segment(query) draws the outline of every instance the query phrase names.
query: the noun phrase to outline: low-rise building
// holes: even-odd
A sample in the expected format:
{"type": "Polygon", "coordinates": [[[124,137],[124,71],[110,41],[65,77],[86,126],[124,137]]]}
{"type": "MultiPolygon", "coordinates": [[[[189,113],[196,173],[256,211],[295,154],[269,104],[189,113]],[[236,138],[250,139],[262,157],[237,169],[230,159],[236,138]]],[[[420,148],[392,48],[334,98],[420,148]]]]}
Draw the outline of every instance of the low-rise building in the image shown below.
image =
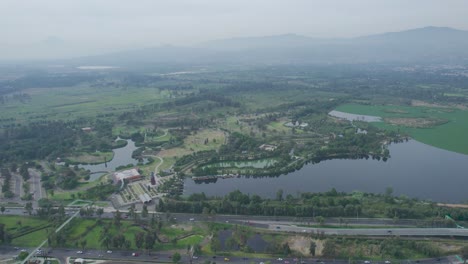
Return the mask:
{"type": "Polygon", "coordinates": [[[119,172],[115,172],[113,175],[114,181],[115,183],[125,181],[123,180],[127,180],[129,182],[140,180],[142,177],[138,171],[137,169],[130,169],[128,170],[121,171],[119,172]]]}

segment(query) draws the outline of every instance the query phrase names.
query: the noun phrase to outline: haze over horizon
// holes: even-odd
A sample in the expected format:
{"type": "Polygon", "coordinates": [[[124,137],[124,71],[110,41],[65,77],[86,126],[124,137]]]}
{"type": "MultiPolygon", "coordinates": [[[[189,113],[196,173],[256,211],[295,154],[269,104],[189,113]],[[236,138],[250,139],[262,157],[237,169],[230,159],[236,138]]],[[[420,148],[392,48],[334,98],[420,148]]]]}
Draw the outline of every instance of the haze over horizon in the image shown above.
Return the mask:
{"type": "Polygon", "coordinates": [[[231,1],[199,0],[153,1],[145,0],[136,2],[111,0],[97,1],[46,0],[38,2],[5,0],[0,3],[0,31],[0,60],[25,59],[63,58],[108,53],[125,50],[153,47],[167,44],[181,46],[188,46],[207,41],[230,38],[295,34],[317,38],[349,38],[389,32],[394,32],[430,26],[455,28],[468,31],[468,17],[464,14],[468,7],[468,2],[459,0],[447,1],[424,0],[408,1],[403,0],[381,1],[368,0],[352,1],[310,1],[305,0],[287,1],[266,0],[252,1],[245,0],[231,1]]]}

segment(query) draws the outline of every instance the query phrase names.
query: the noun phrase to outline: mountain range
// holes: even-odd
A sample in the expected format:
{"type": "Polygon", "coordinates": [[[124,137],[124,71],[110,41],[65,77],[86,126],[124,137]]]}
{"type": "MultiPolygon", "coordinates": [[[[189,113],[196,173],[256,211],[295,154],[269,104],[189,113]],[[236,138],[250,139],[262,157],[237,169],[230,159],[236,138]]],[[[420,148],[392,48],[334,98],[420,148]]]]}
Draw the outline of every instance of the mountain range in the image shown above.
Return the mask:
{"type": "Polygon", "coordinates": [[[395,32],[352,38],[319,39],[292,34],[258,37],[237,38],[216,40],[202,43],[188,47],[174,46],[163,46],[152,48],[126,51],[102,55],[78,58],[68,61],[78,64],[91,64],[121,66],[140,64],[157,64],[164,63],[201,65],[208,64],[247,64],[251,65],[262,64],[271,64],[334,63],[436,63],[459,64],[468,62],[468,31],[459,30],[445,27],[426,27],[404,31],[395,32]]]}

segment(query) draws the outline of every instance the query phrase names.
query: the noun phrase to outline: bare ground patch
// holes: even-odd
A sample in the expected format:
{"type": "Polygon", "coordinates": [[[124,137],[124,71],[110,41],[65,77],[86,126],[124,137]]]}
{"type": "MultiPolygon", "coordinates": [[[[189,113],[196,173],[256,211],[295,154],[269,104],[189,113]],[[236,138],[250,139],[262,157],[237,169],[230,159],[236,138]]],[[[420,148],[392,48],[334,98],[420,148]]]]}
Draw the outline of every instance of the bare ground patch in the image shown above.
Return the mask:
{"type": "Polygon", "coordinates": [[[287,242],[291,250],[298,252],[299,252],[304,255],[310,255],[310,250],[311,242],[313,242],[316,244],[315,253],[316,256],[321,256],[324,247],[323,245],[323,241],[314,239],[309,238],[311,237],[299,236],[295,236],[288,238],[287,242]]]}
{"type": "Polygon", "coordinates": [[[444,109],[455,108],[461,110],[467,110],[468,108],[466,105],[458,104],[443,105],[430,103],[418,100],[412,100],[411,103],[412,106],[432,107],[439,108],[446,108],[444,109]]]}
{"type": "Polygon", "coordinates": [[[447,123],[449,121],[445,119],[427,118],[386,118],[383,120],[387,123],[394,125],[398,125],[415,128],[429,128],[447,123]]]}
{"type": "Polygon", "coordinates": [[[409,112],[399,109],[386,109],[383,111],[389,113],[404,114],[408,114],[409,112]]]}

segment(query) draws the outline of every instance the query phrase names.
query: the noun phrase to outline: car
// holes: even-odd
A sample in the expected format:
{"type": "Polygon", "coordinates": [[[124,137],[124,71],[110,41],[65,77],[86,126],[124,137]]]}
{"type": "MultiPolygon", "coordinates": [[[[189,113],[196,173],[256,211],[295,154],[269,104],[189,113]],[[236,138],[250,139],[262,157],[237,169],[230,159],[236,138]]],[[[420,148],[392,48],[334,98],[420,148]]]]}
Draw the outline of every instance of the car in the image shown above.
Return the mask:
{"type": "Polygon", "coordinates": [[[298,260],[298,258],[294,258],[293,261],[297,262],[298,260]]]}
{"type": "Polygon", "coordinates": [[[99,254],[98,257],[103,257],[103,255],[101,254],[99,254]]]}
{"type": "Polygon", "coordinates": [[[192,221],[196,220],[193,218],[188,219],[191,221],[192,221]]]}
{"type": "Polygon", "coordinates": [[[75,253],[79,254],[83,254],[83,251],[78,251],[75,253]]]}
{"type": "Polygon", "coordinates": [[[281,258],[276,259],[279,261],[283,261],[283,259],[281,258]]]}
{"type": "Polygon", "coordinates": [[[139,255],[140,254],[133,252],[135,253],[132,253],[133,258],[134,257],[138,257],[139,255]]]}
{"type": "Polygon", "coordinates": [[[437,261],[441,261],[441,258],[436,258],[437,261]]]}
{"type": "Polygon", "coordinates": [[[281,227],[280,226],[276,226],[276,229],[281,229],[281,227]]]}
{"type": "Polygon", "coordinates": [[[306,261],[302,260],[301,261],[300,263],[302,264],[306,264],[306,261]]]}
{"type": "Polygon", "coordinates": [[[302,230],[303,233],[307,232],[307,230],[303,229],[305,230],[302,230]]]}
{"type": "Polygon", "coordinates": [[[15,250],[19,250],[19,247],[14,247],[15,250]]]}
{"type": "Polygon", "coordinates": [[[111,250],[107,250],[107,252],[105,253],[111,254],[113,252],[111,250]]]}
{"type": "Polygon", "coordinates": [[[367,260],[363,262],[366,264],[370,264],[371,262],[367,260]]]}
{"type": "Polygon", "coordinates": [[[195,259],[198,259],[198,256],[194,256],[191,258],[195,259]]]}
{"type": "Polygon", "coordinates": [[[218,257],[215,255],[211,257],[214,259],[218,257]]]}
{"type": "Polygon", "coordinates": [[[391,262],[387,260],[383,263],[387,264],[391,264],[391,262]]]}
{"type": "Polygon", "coordinates": [[[284,264],[289,264],[290,262],[286,260],[285,262],[284,260],[284,264]]]}
{"type": "Polygon", "coordinates": [[[229,220],[226,220],[225,223],[229,223],[229,220]]]}
{"type": "Polygon", "coordinates": [[[22,252],[27,252],[27,250],[23,249],[19,250],[22,252]]]}
{"type": "Polygon", "coordinates": [[[231,260],[228,258],[224,258],[224,262],[225,261],[227,262],[231,260]]]}

